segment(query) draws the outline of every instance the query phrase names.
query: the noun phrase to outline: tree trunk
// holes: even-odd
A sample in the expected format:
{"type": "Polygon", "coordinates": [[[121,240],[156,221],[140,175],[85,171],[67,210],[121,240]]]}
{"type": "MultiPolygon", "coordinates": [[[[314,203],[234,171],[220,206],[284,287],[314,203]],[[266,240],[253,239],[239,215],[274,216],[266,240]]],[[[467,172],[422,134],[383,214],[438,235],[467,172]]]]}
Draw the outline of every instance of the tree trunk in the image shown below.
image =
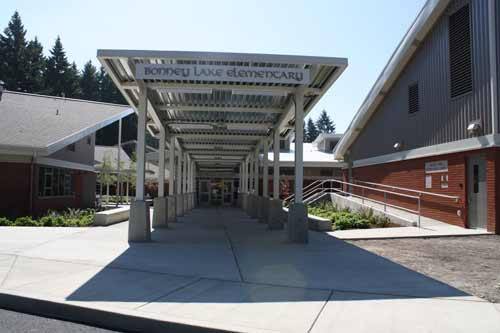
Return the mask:
{"type": "Polygon", "coordinates": [[[126,191],[126,201],[128,205],[129,203],[129,183],[127,180],[126,191]]]}
{"type": "Polygon", "coordinates": [[[109,195],[110,197],[109,190],[109,183],[107,183],[106,186],[107,187],[106,192],[107,193],[106,200],[106,204],[109,204],[109,195]]]}

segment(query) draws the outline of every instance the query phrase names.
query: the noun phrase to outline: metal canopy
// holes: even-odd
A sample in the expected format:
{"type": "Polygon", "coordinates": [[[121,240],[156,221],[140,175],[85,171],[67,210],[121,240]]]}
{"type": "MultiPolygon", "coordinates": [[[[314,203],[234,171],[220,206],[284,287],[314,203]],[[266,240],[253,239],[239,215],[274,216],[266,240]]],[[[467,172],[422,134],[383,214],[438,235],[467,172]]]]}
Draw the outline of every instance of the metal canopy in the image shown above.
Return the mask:
{"type": "Polygon", "coordinates": [[[304,113],[307,114],[347,67],[347,59],[343,58],[250,54],[162,51],[98,50],[98,58],[118,88],[131,106],[138,110],[140,91],[147,91],[148,106],[147,130],[157,138],[162,126],[166,129],[167,136],[175,136],[180,149],[188,153],[191,159],[205,171],[209,168],[235,167],[262,142],[269,143],[275,130],[284,138],[292,131],[294,123],[294,94],[300,87],[304,92],[304,113]]]}

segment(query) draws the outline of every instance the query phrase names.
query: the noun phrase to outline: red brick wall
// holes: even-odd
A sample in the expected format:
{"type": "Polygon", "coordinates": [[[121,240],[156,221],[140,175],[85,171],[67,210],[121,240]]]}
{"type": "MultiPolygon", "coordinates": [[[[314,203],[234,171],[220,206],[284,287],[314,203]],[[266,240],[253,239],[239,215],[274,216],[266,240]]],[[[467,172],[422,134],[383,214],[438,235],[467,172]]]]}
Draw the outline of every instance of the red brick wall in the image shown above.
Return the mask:
{"type": "MultiPolygon", "coordinates": [[[[44,214],[48,210],[63,210],[69,207],[80,208],[86,208],[82,194],[84,190],[84,177],[88,177],[91,173],[77,170],[73,170],[74,191],[76,195],[72,196],[53,198],[38,198],[38,166],[33,166],[33,184],[32,191],[33,195],[32,204],[32,210],[30,210],[30,192],[31,164],[25,163],[0,162],[0,217],[6,216],[12,218],[31,215],[36,216],[44,214]]],[[[95,185],[90,188],[91,192],[95,190],[95,185]]],[[[88,186],[85,190],[89,190],[88,186]]]]}
{"type": "Polygon", "coordinates": [[[30,164],[24,163],[14,163],[0,162],[0,217],[10,217],[10,218],[29,214],[30,173],[30,164]]]}
{"type": "MultiPolygon", "coordinates": [[[[500,180],[495,176],[500,170],[500,163],[495,163],[500,156],[496,148],[436,156],[427,158],[415,159],[356,168],[353,169],[353,178],[359,180],[379,183],[435,193],[460,196],[459,202],[455,202],[449,199],[444,199],[423,195],[421,199],[421,215],[466,228],[467,224],[467,187],[466,176],[467,156],[481,153],[486,155],[487,165],[488,230],[493,232],[500,233],[500,227],[496,218],[498,205],[500,201],[496,193],[500,186],[500,180]],[[425,162],[448,160],[448,188],[441,188],[440,178],[444,173],[432,173],[432,189],[425,189],[425,162]],[[461,211],[460,217],[456,211],[461,211]]],[[[408,208],[417,211],[417,204],[415,199],[406,199],[388,194],[387,202],[408,208]]],[[[365,195],[375,199],[383,201],[383,194],[365,190],[365,195]]],[[[361,192],[358,188],[357,193],[361,192]]]]}

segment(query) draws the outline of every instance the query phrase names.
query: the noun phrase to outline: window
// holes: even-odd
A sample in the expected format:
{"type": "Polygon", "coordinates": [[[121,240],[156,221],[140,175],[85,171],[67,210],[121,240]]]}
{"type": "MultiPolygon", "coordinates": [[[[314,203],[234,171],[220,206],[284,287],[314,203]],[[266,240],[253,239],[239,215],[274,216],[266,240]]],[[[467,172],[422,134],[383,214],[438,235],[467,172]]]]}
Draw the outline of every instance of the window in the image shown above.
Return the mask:
{"type": "Polygon", "coordinates": [[[61,196],[68,196],[73,195],[72,176],[70,170],[65,169],[44,167],[39,167],[39,175],[38,179],[39,183],[38,192],[38,196],[42,197],[61,196]]]}
{"type": "Polygon", "coordinates": [[[68,144],[67,149],[70,151],[75,152],[76,148],[75,144],[74,143],[69,145],[68,144]]]}
{"type": "Polygon", "coordinates": [[[331,177],[333,174],[333,169],[320,169],[320,176],[325,177],[331,177]]]}
{"type": "Polygon", "coordinates": [[[450,69],[450,84],[451,96],[452,98],[457,97],[472,91],[472,47],[469,5],[466,5],[449,16],[449,47],[450,69]]]}
{"type": "Polygon", "coordinates": [[[479,166],[476,164],[474,164],[473,169],[473,193],[477,194],[479,191],[479,166]]]}
{"type": "Polygon", "coordinates": [[[413,83],[415,84],[411,84],[408,88],[408,111],[410,114],[414,114],[420,110],[419,97],[419,87],[418,83],[413,83]]]}
{"type": "Polygon", "coordinates": [[[286,144],[285,140],[280,140],[280,150],[285,150],[286,144]]]}

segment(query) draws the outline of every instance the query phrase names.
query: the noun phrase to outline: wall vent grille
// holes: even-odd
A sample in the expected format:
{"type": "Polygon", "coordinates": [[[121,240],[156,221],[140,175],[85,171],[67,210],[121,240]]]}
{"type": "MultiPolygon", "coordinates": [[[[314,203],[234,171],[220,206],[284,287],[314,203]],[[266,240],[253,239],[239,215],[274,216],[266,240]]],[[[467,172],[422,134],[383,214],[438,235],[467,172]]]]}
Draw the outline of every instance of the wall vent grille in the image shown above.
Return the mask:
{"type": "Polygon", "coordinates": [[[451,98],[456,97],[471,92],[473,87],[472,76],[472,52],[471,31],[469,5],[465,5],[453,14],[449,16],[449,45],[451,98]]]}

